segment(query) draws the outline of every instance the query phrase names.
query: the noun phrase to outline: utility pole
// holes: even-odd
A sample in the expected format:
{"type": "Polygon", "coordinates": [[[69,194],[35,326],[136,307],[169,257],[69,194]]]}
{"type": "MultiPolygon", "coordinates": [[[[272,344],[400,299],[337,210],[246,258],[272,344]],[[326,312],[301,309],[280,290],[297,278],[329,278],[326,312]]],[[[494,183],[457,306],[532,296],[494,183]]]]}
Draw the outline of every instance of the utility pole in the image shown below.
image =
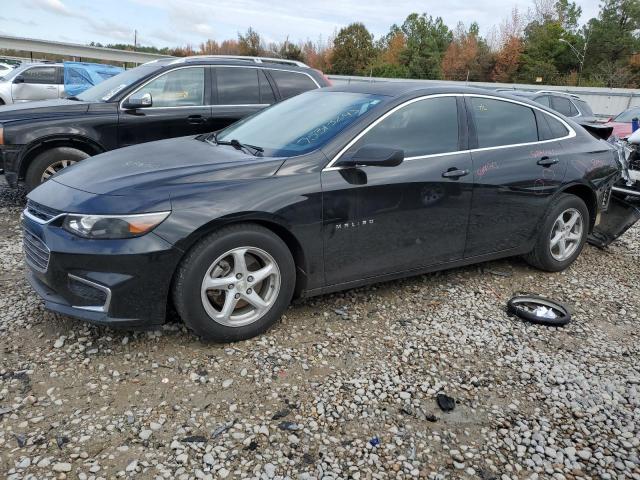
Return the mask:
{"type": "Polygon", "coordinates": [[[134,43],[133,50],[136,51],[137,45],[137,31],[138,30],[134,29],[134,43]]]}

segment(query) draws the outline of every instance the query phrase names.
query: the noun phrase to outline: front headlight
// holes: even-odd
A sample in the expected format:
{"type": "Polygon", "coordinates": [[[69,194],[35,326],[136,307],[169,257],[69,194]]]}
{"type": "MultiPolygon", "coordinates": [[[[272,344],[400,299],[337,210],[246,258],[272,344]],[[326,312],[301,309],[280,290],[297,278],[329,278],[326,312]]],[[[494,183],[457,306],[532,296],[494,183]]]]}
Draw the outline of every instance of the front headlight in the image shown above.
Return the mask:
{"type": "Polygon", "coordinates": [[[152,213],[127,215],[90,215],[68,214],[65,218],[63,224],[63,228],[70,232],[83,237],[93,239],[120,239],[136,237],[143,235],[149,232],[166,219],[170,212],[156,212],[152,213]]]}

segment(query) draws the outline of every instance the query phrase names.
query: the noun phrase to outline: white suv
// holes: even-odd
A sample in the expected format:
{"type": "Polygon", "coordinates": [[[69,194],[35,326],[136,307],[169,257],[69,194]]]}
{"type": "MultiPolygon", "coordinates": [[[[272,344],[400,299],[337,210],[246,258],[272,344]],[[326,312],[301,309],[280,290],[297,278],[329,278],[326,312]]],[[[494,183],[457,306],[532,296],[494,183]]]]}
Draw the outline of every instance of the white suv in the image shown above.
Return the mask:
{"type": "Polygon", "coordinates": [[[56,99],[64,97],[64,84],[63,65],[58,63],[48,63],[34,64],[36,63],[23,65],[7,73],[4,77],[0,78],[0,105],[36,100],[56,99]]]}

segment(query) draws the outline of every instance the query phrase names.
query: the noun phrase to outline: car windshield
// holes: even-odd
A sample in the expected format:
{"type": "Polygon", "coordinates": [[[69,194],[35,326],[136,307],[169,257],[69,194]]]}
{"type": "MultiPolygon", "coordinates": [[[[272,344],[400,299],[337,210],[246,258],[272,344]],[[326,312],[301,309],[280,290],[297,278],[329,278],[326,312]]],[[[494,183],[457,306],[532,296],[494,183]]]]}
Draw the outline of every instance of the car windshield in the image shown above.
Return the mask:
{"type": "Polygon", "coordinates": [[[217,141],[227,141],[236,140],[242,144],[257,146],[263,148],[266,156],[292,156],[304,154],[319,148],[359,118],[384,101],[385,96],[359,93],[328,91],[312,91],[297,96],[277,104],[253,116],[236,123],[219,132],[217,136],[217,141]]]}
{"type": "Polygon", "coordinates": [[[111,100],[117,93],[126,88],[138,80],[161,68],[163,64],[154,63],[150,63],[125,71],[110,78],[88,89],[77,96],[79,100],[91,102],[105,102],[111,100]]]}
{"type": "Polygon", "coordinates": [[[640,118],[640,109],[636,108],[635,108],[623,112],[613,119],[614,122],[618,122],[631,123],[632,119],[635,118],[640,118]]]}

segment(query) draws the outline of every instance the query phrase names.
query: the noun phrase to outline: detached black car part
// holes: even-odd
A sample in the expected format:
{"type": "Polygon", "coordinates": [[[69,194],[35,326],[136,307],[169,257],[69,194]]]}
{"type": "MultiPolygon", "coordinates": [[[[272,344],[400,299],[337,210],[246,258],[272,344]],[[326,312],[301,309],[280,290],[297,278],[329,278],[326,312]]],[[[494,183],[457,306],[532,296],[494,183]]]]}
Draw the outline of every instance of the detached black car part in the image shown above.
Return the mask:
{"type": "Polygon", "coordinates": [[[509,300],[507,304],[507,312],[529,322],[551,326],[563,326],[569,323],[571,319],[570,311],[568,307],[561,303],[547,298],[531,295],[515,296],[509,300]]]}
{"type": "Polygon", "coordinates": [[[428,87],[395,83],[347,85],[310,91],[274,105],[213,134],[184,137],[128,147],[90,158],[64,169],[30,193],[24,215],[24,247],[31,285],[44,298],[46,308],[96,323],[149,327],[165,322],[167,304],[172,303],[187,326],[203,338],[222,341],[242,340],[265,331],[278,320],[294,296],[312,296],[378,282],[512,256],[523,256],[532,266],[547,271],[565,270],[579,256],[589,233],[603,225],[611,207],[611,190],[621,173],[614,148],[572,121],[536,103],[479,90],[452,86],[428,87]]]}

